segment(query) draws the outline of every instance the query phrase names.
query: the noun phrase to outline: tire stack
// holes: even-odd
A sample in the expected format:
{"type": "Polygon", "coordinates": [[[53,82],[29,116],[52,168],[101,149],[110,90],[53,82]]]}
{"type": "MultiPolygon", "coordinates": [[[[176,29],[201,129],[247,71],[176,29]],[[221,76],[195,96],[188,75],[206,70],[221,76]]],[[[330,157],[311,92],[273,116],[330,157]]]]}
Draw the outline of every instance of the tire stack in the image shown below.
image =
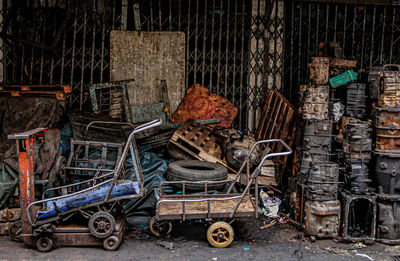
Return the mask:
{"type": "Polygon", "coordinates": [[[301,111],[304,127],[301,149],[300,171],[298,177],[300,187],[302,187],[304,191],[305,228],[305,233],[311,236],[321,238],[334,237],[338,235],[340,220],[340,202],[337,200],[339,168],[336,163],[330,162],[330,158],[332,138],[332,127],[333,123],[330,117],[329,110],[330,106],[330,88],[328,84],[329,76],[329,63],[330,59],[327,57],[312,57],[313,64],[309,65],[310,69],[310,84],[300,86],[301,111]]]}
{"type": "Polygon", "coordinates": [[[378,186],[377,207],[377,240],[383,243],[394,244],[400,244],[400,65],[389,65],[376,70],[369,75],[369,79],[377,88],[378,107],[374,107],[374,118],[375,142],[374,150],[375,158],[375,173],[378,186]]]}

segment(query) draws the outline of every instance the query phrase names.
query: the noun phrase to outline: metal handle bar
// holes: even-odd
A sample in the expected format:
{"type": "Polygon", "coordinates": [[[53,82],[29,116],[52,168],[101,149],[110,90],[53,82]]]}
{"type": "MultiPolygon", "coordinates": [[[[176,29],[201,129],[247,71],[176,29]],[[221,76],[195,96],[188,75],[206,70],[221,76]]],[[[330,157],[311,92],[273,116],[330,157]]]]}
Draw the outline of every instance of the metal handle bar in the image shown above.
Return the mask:
{"type": "MultiPolygon", "coordinates": [[[[253,172],[249,181],[245,189],[242,194],[241,198],[240,199],[236,205],[230,216],[231,219],[235,213],[237,209],[240,205],[244,197],[250,188],[254,179],[258,177],[261,172],[261,166],[262,168],[264,162],[269,158],[277,157],[280,156],[284,156],[288,155],[292,153],[292,150],[283,140],[279,139],[271,139],[269,140],[262,140],[255,143],[252,148],[253,150],[258,144],[267,143],[278,142],[282,144],[287,150],[287,151],[268,154],[262,159],[260,163],[257,167],[253,172]]],[[[239,172],[235,178],[236,181],[237,179],[239,172]]],[[[230,187],[228,191],[232,190],[231,189],[230,187]]],[[[242,168],[244,165],[243,163],[242,168]]]]}
{"type": "Polygon", "coordinates": [[[119,125],[128,125],[132,127],[133,130],[135,127],[132,123],[124,122],[120,122],[104,121],[93,121],[89,123],[86,127],[85,134],[85,138],[87,137],[90,126],[91,128],[94,125],[98,124],[102,124],[119,125]]]}
{"type": "Polygon", "coordinates": [[[137,133],[154,127],[158,126],[162,124],[162,118],[160,118],[155,120],[154,120],[146,123],[139,126],[134,129],[133,133],[137,133]]]}
{"type": "Polygon", "coordinates": [[[76,186],[82,184],[93,182],[94,183],[97,179],[101,179],[105,177],[113,175],[113,170],[110,170],[110,173],[107,173],[97,177],[83,181],[75,183],[62,186],[53,188],[50,188],[46,190],[42,193],[42,200],[44,200],[44,197],[46,193],[50,191],[59,190],[65,188],[76,186]]]}

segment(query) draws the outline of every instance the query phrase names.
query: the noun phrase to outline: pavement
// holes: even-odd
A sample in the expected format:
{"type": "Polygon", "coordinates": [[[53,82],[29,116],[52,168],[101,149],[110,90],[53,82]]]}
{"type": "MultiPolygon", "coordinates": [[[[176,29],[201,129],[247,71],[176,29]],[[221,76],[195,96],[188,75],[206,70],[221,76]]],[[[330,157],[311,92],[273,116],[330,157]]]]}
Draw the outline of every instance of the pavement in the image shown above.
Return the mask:
{"type": "Polygon", "coordinates": [[[370,245],[351,243],[344,243],[337,239],[328,239],[312,242],[308,239],[303,237],[302,233],[287,224],[277,224],[269,229],[259,230],[261,223],[248,221],[235,224],[235,239],[229,247],[222,249],[213,248],[207,242],[205,238],[206,227],[202,224],[195,224],[185,225],[179,224],[174,227],[174,231],[170,236],[163,238],[157,238],[149,235],[145,229],[133,229],[129,231],[120,247],[115,251],[107,251],[100,247],[65,247],[54,249],[50,252],[42,253],[33,248],[27,247],[22,243],[12,242],[6,236],[0,237],[0,260],[127,260],[210,260],[214,261],[231,260],[322,260],[326,261],[333,260],[386,260],[391,261],[400,260],[400,246],[389,246],[377,243],[370,245]]]}

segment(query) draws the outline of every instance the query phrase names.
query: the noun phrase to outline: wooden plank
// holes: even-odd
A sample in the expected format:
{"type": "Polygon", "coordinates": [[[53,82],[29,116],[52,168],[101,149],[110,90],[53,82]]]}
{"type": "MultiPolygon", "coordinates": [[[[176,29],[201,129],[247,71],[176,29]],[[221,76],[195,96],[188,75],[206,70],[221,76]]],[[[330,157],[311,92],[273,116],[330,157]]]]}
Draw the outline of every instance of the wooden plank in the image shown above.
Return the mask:
{"type": "Polygon", "coordinates": [[[261,118],[260,121],[259,125],[256,132],[256,140],[260,140],[263,134],[262,133],[265,127],[265,123],[267,119],[268,114],[264,112],[267,112],[269,107],[272,100],[273,95],[272,94],[272,90],[270,90],[267,95],[266,100],[266,102],[263,109],[263,113],[261,118]]]}
{"type": "Polygon", "coordinates": [[[164,32],[120,31],[114,30],[110,32],[110,77],[111,81],[130,79],[135,79],[135,81],[127,84],[127,88],[130,105],[134,106],[161,103],[163,99],[161,84],[161,80],[166,80],[171,109],[171,114],[175,111],[183,98],[185,93],[185,34],[182,32],[164,32]]]}
{"type": "MultiPolygon", "coordinates": [[[[210,213],[223,213],[228,217],[231,213],[239,200],[239,198],[235,199],[220,201],[210,201],[210,213]]],[[[181,202],[160,202],[158,212],[160,216],[169,215],[181,215],[183,214],[181,202]]],[[[208,205],[207,201],[195,202],[185,201],[185,215],[198,214],[202,214],[207,215],[208,211],[208,205]]],[[[254,213],[255,210],[251,201],[250,195],[247,194],[244,198],[242,202],[239,206],[237,210],[238,213],[243,212],[250,212],[254,213]]],[[[165,197],[160,197],[160,201],[169,199],[180,200],[196,199],[197,198],[189,198],[186,196],[179,197],[175,197],[171,198],[165,197]]],[[[215,197],[218,195],[208,195],[209,198],[226,198],[234,196],[229,194],[230,195],[219,195],[219,197],[215,197]]],[[[198,200],[202,198],[197,197],[198,200]]]]}

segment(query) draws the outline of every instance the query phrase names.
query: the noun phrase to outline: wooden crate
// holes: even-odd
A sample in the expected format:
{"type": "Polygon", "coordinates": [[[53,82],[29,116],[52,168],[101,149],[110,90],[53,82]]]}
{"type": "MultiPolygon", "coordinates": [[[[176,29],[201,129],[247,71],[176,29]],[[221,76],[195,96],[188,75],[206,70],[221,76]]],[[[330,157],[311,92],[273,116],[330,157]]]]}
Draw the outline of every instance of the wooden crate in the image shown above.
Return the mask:
{"type": "MultiPolygon", "coordinates": [[[[291,146],[294,138],[296,110],[293,105],[276,90],[269,90],[266,99],[261,118],[257,128],[255,137],[257,141],[269,139],[281,139],[291,146]]],[[[271,152],[275,152],[282,151],[283,146],[277,143],[271,143],[267,145],[271,148],[271,152]]],[[[282,174],[287,162],[287,155],[286,157],[278,159],[281,163],[281,167],[278,174],[282,174]]]]}
{"type": "Polygon", "coordinates": [[[220,146],[216,142],[216,138],[213,136],[211,131],[205,128],[201,125],[192,121],[190,121],[180,126],[170,139],[169,143],[173,145],[175,149],[177,149],[185,154],[187,154],[194,158],[211,162],[226,165],[222,157],[222,152],[220,146]]]}

